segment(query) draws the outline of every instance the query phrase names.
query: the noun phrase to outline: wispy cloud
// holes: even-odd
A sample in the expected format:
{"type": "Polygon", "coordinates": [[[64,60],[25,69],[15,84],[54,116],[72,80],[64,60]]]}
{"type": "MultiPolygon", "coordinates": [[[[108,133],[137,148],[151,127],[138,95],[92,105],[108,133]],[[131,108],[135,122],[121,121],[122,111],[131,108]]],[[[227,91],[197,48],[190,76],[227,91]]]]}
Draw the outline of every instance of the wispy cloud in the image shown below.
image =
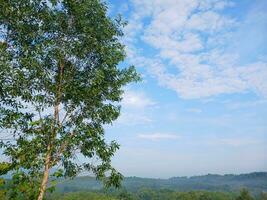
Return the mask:
{"type": "Polygon", "coordinates": [[[139,134],[138,137],[142,139],[151,140],[155,141],[156,140],[169,140],[178,139],[181,137],[176,134],[164,133],[152,133],[150,134],[139,134]]]}
{"type": "MultiPolygon", "coordinates": [[[[227,0],[207,1],[192,0],[188,1],[163,0],[151,1],[132,0],[134,9],[126,34],[128,45],[129,60],[138,66],[144,66],[147,70],[149,74],[157,79],[160,85],[175,91],[183,98],[197,98],[208,97],[220,94],[242,93],[248,91],[253,91],[257,94],[267,97],[267,78],[267,63],[262,60],[255,58],[244,62],[248,56],[243,53],[244,49],[242,45],[241,38],[235,36],[244,28],[243,21],[239,21],[232,17],[221,12],[224,9],[234,6],[233,2],[227,0]],[[143,51],[138,44],[148,45],[157,52],[152,56],[143,56],[138,53],[143,51]],[[173,73],[174,69],[180,73],[173,73]],[[144,24],[144,19],[148,19],[144,24]]],[[[263,19],[267,19],[267,15],[261,7],[253,11],[253,15],[249,14],[244,21],[260,21],[255,27],[250,23],[245,23],[251,25],[250,29],[257,29],[251,33],[249,37],[260,37],[261,41],[257,46],[256,50],[262,48],[263,44],[267,42],[262,29],[266,24],[263,19]]],[[[258,51],[250,51],[252,54],[257,55],[258,51]]]]}
{"type": "Polygon", "coordinates": [[[127,108],[144,109],[144,108],[152,106],[156,104],[153,100],[152,100],[143,92],[136,91],[130,90],[126,90],[123,96],[122,105],[123,106],[125,106],[127,108]]]}
{"type": "Polygon", "coordinates": [[[132,125],[130,126],[149,124],[153,121],[150,114],[149,114],[151,109],[149,109],[156,105],[156,102],[149,97],[147,95],[144,91],[138,91],[127,88],[124,93],[122,102],[121,103],[122,107],[122,111],[120,116],[116,122],[117,124],[124,125],[132,125]]]}

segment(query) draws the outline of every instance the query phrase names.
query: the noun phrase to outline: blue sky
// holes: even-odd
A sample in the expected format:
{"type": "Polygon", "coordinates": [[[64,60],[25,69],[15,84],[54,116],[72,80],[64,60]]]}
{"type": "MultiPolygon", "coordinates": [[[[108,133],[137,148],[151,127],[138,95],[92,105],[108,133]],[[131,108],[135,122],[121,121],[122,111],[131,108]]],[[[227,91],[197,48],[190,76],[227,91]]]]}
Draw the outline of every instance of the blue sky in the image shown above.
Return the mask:
{"type": "Polygon", "coordinates": [[[128,26],[124,29],[125,37],[121,40],[126,44],[127,58],[121,66],[134,65],[143,78],[141,83],[129,85],[125,90],[121,116],[112,126],[105,129],[108,140],[116,139],[122,146],[113,159],[113,163],[125,176],[160,177],[165,178],[174,176],[195,175],[210,173],[244,173],[254,171],[267,171],[267,35],[267,0],[244,0],[240,1],[214,0],[109,0],[110,14],[121,13],[128,22],[128,26]]]}

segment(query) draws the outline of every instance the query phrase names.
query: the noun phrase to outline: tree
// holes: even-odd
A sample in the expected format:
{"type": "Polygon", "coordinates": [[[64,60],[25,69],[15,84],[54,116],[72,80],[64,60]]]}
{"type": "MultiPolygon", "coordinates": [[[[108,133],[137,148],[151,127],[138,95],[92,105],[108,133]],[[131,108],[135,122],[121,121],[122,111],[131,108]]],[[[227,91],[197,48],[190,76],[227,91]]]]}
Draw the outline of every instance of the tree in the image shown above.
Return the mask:
{"type": "Polygon", "coordinates": [[[38,187],[37,195],[39,200],[43,199],[46,190],[51,168],[59,167],[54,176],[75,177],[81,170],[88,170],[94,173],[98,179],[104,180],[107,185],[118,185],[123,176],[111,166],[111,158],[120,146],[114,141],[107,143],[104,138],[104,125],[112,123],[119,115],[120,108],[119,104],[123,91],[123,86],[130,82],[139,80],[139,76],[133,67],[119,69],[118,64],[125,59],[124,47],[119,40],[122,35],[122,28],[125,24],[120,17],[112,19],[107,16],[107,6],[99,0],[37,0],[33,1],[25,0],[1,0],[0,16],[0,127],[2,134],[1,147],[4,151],[4,155],[10,159],[5,171],[15,172],[15,176],[23,179],[18,184],[27,180],[33,181],[38,187]],[[77,155],[87,158],[85,162],[77,162],[77,155]],[[93,157],[97,160],[94,164],[90,162],[93,157]]]}
{"type": "Polygon", "coordinates": [[[253,200],[253,199],[249,193],[250,192],[246,189],[242,189],[240,192],[240,195],[235,199],[238,200],[253,200]]]}

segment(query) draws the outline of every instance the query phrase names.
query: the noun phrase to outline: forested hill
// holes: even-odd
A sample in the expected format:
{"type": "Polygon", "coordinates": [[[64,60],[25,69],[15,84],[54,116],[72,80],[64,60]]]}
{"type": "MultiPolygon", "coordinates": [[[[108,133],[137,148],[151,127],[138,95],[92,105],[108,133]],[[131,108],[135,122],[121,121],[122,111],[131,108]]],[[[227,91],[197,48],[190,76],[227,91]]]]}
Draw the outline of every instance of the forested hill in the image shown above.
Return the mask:
{"type": "MultiPolygon", "coordinates": [[[[254,173],[235,175],[230,174],[224,175],[218,175],[210,174],[202,176],[184,177],[175,177],[167,179],[155,179],[149,178],[129,177],[125,177],[123,183],[123,187],[128,191],[134,192],[139,190],[142,188],[148,188],[156,190],[159,189],[167,189],[181,191],[201,190],[216,191],[237,191],[241,188],[247,188],[251,191],[257,193],[263,191],[267,191],[267,172],[254,172],[254,173]]],[[[72,180],[67,180],[63,181],[58,184],[58,190],[63,192],[91,190],[97,190],[102,188],[101,184],[93,178],[84,176],[85,177],[78,177],[72,180]]]]}

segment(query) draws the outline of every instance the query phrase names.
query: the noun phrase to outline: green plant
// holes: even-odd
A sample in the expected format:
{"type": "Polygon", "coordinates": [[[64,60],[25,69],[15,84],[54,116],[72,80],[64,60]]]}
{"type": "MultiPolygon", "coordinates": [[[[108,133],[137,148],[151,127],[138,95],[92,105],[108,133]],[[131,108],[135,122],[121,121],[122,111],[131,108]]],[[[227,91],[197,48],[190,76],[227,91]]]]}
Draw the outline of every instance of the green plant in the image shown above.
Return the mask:
{"type": "Polygon", "coordinates": [[[123,88],[128,82],[140,80],[134,68],[118,68],[118,64],[125,59],[124,47],[118,39],[123,35],[121,28],[125,24],[120,17],[113,20],[107,16],[107,6],[99,0],[85,0],[81,1],[73,0],[38,0],[32,1],[24,0],[1,1],[0,18],[1,37],[0,44],[0,128],[10,137],[3,139],[0,146],[4,149],[4,153],[10,161],[1,173],[14,172],[12,184],[18,185],[17,189],[29,199],[43,199],[52,167],[57,167],[61,168],[53,176],[75,177],[81,170],[88,170],[94,173],[97,178],[105,181],[107,185],[119,186],[122,175],[111,166],[111,158],[119,147],[115,141],[106,144],[103,125],[112,123],[119,116],[121,96],[123,92],[123,88]],[[86,158],[84,163],[76,162],[77,154],[86,158]],[[89,160],[95,156],[99,162],[92,164],[89,160]]]}

